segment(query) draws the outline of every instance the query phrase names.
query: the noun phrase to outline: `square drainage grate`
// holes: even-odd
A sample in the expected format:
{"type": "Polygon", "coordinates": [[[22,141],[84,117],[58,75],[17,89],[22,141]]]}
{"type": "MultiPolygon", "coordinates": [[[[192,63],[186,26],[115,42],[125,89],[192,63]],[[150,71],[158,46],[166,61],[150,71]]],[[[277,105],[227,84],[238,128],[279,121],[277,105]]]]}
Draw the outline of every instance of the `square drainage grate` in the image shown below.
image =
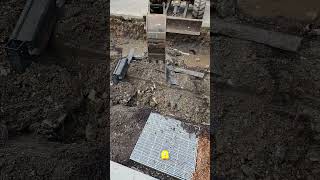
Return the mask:
{"type": "Polygon", "coordinates": [[[195,170],[196,161],[197,145],[197,138],[195,133],[189,133],[182,127],[182,123],[179,121],[171,118],[167,118],[159,114],[155,113],[151,113],[141,134],[130,157],[130,159],[137,162],[172,176],[181,179],[189,180],[192,178],[192,174],[195,170]],[[160,156],[162,150],[168,150],[170,158],[169,160],[162,160],[160,156]]]}

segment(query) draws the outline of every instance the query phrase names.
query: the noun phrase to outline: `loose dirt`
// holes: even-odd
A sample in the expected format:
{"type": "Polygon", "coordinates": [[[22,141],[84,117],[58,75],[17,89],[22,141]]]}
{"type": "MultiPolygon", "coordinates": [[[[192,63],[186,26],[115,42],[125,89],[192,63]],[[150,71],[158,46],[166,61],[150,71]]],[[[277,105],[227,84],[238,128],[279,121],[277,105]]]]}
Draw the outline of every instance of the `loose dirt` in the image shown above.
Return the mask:
{"type": "MultiPolygon", "coordinates": [[[[108,133],[107,120],[109,108],[108,93],[109,89],[108,74],[108,64],[103,65],[82,65],[78,63],[64,63],[62,59],[48,55],[41,56],[38,62],[31,65],[24,73],[18,74],[10,66],[5,55],[4,46],[14,27],[25,4],[25,0],[5,0],[0,3],[1,25],[0,36],[0,113],[1,139],[0,154],[0,179],[92,179],[105,179],[107,175],[108,151],[108,133]],[[53,58],[55,63],[46,63],[53,58]]],[[[105,52],[106,43],[106,9],[108,9],[108,2],[100,1],[82,1],[68,1],[66,5],[66,11],[68,15],[57,23],[55,34],[57,38],[62,39],[66,42],[82,47],[92,48],[97,47],[105,52]],[[78,10],[75,14],[70,12],[78,10]]],[[[77,62],[77,60],[70,57],[70,62],[77,62]]]]}
{"type": "MultiPolygon", "coordinates": [[[[251,42],[220,36],[212,36],[212,60],[221,60],[222,78],[240,88],[227,88],[216,83],[209,84],[210,79],[208,75],[202,80],[182,75],[178,88],[169,88],[161,83],[161,73],[152,70],[152,66],[143,65],[145,61],[134,63],[126,81],[116,86],[111,86],[111,106],[131,108],[137,108],[139,116],[150,109],[165,114],[177,116],[190,122],[214,125],[215,157],[216,161],[212,162],[217,176],[229,179],[315,179],[320,175],[319,131],[319,109],[320,101],[319,64],[320,38],[303,34],[305,26],[299,22],[297,26],[286,24],[279,20],[276,24],[282,24],[280,29],[265,21],[257,21],[240,17],[243,23],[303,36],[305,39],[299,53],[290,53],[251,42]],[[209,99],[209,90],[213,91],[213,103],[209,99]],[[209,121],[210,103],[213,114],[211,122],[209,121]],[[144,82],[136,77],[149,80],[144,82]]],[[[16,74],[7,63],[3,49],[5,43],[12,31],[25,2],[21,0],[1,0],[0,20],[3,25],[0,30],[0,91],[1,105],[0,109],[1,129],[7,129],[8,133],[2,133],[0,140],[5,140],[5,145],[0,147],[0,173],[2,179],[29,177],[33,179],[82,177],[99,179],[106,177],[104,170],[107,158],[108,128],[105,123],[109,107],[108,96],[108,66],[64,66],[53,64],[49,66],[41,63],[34,63],[24,74],[16,74]]],[[[100,20],[94,12],[102,14],[107,7],[100,1],[71,1],[68,5],[82,10],[70,16],[72,20],[61,22],[78,28],[63,26],[56,30],[60,36],[85,46],[98,47],[105,43],[102,39],[105,35],[102,29],[106,27],[101,21],[98,28],[94,23],[88,26],[99,29],[98,34],[88,33],[86,16],[93,22],[100,20]]],[[[143,23],[133,20],[111,19],[112,43],[116,47],[131,39],[144,39],[143,23]]],[[[203,36],[193,39],[181,35],[168,38],[171,46],[185,52],[190,52],[186,43],[193,44],[192,50],[199,51],[198,47],[208,47],[210,39],[203,36]]],[[[164,175],[130,161],[123,163],[161,179],[170,179],[164,175]]],[[[135,117],[131,111],[130,120],[139,122],[137,126],[142,128],[143,116],[135,117]]],[[[129,150],[122,155],[111,154],[112,160],[125,159],[130,154],[129,150]]],[[[131,135],[120,127],[110,134],[112,140],[121,131],[131,135]]],[[[184,67],[189,66],[178,57],[174,61],[184,67]]],[[[111,70],[114,66],[117,58],[111,57],[111,70]]],[[[195,70],[206,72],[207,68],[198,66],[195,70]]]]}
{"type": "Polygon", "coordinates": [[[320,84],[318,79],[319,75],[319,38],[305,34],[303,23],[295,22],[296,26],[292,25],[291,21],[287,21],[277,28],[280,21],[269,23],[261,19],[257,21],[240,16],[240,18],[234,17],[233,21],[273,30],[304,36],[304,41],[298,53],[290,53],[248,41],[216,35],[212,36],[212,59],[220,62],[222,78],[229,82],[232,82],[233,88],[229,88],[214,82],[210,85],[213,92],[213,102],[211,106],[213,114],[211,123],[214,127],[215,143],[214,165],[216,176],[228,179],[318,179],[320,163],[318,159],[319,133],[317,126],[319,122],[319,95],[320,84]]]}

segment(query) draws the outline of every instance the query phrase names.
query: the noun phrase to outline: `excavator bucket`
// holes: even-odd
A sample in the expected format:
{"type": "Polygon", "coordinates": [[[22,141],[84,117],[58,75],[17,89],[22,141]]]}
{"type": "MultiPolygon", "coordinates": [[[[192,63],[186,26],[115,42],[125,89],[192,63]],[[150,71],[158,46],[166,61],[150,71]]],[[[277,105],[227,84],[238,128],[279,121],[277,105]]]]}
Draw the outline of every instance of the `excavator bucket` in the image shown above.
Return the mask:
{"type": "Polygon", "coordinates": [[[172,33],[184,34],[193,35],[200,35],[200,33],[202,25],[202,21],[201,19],[197,19],[185,18],[179,17],[167,16],[167,32],[172,33]]]}

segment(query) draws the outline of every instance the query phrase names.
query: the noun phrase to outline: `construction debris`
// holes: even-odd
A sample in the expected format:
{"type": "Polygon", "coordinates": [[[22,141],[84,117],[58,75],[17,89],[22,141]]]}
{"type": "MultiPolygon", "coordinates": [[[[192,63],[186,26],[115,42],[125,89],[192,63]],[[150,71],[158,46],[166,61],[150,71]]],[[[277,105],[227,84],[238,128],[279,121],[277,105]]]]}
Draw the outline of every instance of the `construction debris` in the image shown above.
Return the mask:
{"type": "Polygon", "coordinates": [[[184,73],[192,76],[200,78],[204,78],[204,75],[206,74],[203,73],[189,70],[180,68],[174,68],[174,72],[180,73],[184,73]]]}
{"type": "Polygon", "coordinates": [[[5,47],[9,60],[12,66],[18,71],[22,72],[26,67],[30,65],[35,56],[39,55],[44,51],[52,33],[58,17],[58,8],[55,2],[51,0],[37,1],[28,0],[12,33],[8,42],[5,47]]]}
{"type": "Polygon", "coordinates": [[[213,19],[212,22],[213,26],[212,31],[214,33],[220,34],[232,37],[264,44],[277,48],[289,51],[293,51],[293,52],[297,51],[300,46],[302,39],[303,38],[299,37],[282,33],[270,31],[245,25],[236,24],[232,23],[225,22],[221,20],[215,19],[213,19]]]}
{"type": "Polygon", "coordinates": [[[172,50],[177,52],[178,54],[187,55],[188,55],[189,57],[190,53],[186,53],[177,49],[172,49],[172,50]]]}
{"type": "Polygon", "coordinates": [[[134,53],[134,49],[131,49],[130,52],[127,57],[123,58],[119,60],[117,66],[116,66],[112,76],[112,80],[114,84],[116,84],[120,81],[123,80],[126,74],[129,67],[129,65],[133,57],[134,53]]]}
{"type": "Polygon", "coordinates": [[[175,77],[175,72],[172,70],[174,69],[173,66],[167,65],[165,69],[166,78],[166,82],[170,84],[171,85],[177,85],[177,81],[175,77]]]}

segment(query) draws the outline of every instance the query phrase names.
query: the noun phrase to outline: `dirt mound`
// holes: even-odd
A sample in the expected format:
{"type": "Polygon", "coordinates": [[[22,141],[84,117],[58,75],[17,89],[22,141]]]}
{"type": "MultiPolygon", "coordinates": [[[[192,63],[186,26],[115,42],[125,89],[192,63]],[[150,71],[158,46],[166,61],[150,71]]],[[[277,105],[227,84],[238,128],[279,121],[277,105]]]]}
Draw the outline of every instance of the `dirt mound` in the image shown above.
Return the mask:
{"type": "MultiPolygon", "coordinates": [[[[213,58],[221,60],[222,77],[232,82],[237,88],[226,88],[213,83],[210,88],[214,90],[215,102],[219,102],[217,106],[213,106],[213,110],[215,129],[216,154],[217,162],[217,175],[222,177],[242,179],[255,178],[279,179],[288,178],[292,179],[307,178],[316,178],[320,173],[316,170],[320,165],[318,160],[319,154],[315,153],[318,146],[317,138],[318,130],[317,126],[320,112],[317,107],[319,103],[319,83],[316,77],[319,71],[317,63],[319,56],[312,52],[319,50],[318,46],[307,46],[303,45],[298,53],[291,53],[268,47],[257,43],[221,36],[213,36],[213,58]]],[[[304,41],[308,44],[317,40],[305,37],[304,41]]]]}
{"type": "MultiPolygon", "coordinates": [[[[11,1],[1,1],[0,12],[1,16],[0,21],[3,26],[0,29],[0,122],[1,130],[8,129],[7,137],[1,136],[0,159],[0,179],[88,179],[105,179],[108,160],[108,136],[109,130],[107,124],[109,103],[107,94],[109,85],[108,65],[80,65],[74,57],[70,57],[72,63],[68,64],[61,60],[46,54],[40,57],[37,62],[28,67],[24,73],[19,74],[12,70],[5,56],[3,48],[17,21],[24,6],[25,1],[9,0],[11,1]],[[4,147],[1,140],[6,140],[4,147]]],[[[55,34],[59,38],[81,47],[99,48],[105,50],[106,44],[106,17],[106,9],[108,9],[108,1],[86,1],[67,1],[65,18],[59,21],[56,27],[55,34]]],[[[0,135],[5,135],[5,131],[1,131],[0,135]]]]}
{"type": "Polygon", "coordinates": [[[110,20],[110,37],[113,37],[109,39],[123,38],[126,37],[132,39],[139,39],[146,38],[146,34],[144,28],[144,24],[145,24],[143,20],[131,19],[126,20],[122,18],[115,17],[111,17],[110,20]]]}
{"type": "Polygon", "coordinates": [[[56,36],[60,39],[65,40],[77,46],[95,48],[105,50],[108,42],[106,42],[107,36],[107,13],[109,9],[109,1],[104,1],[81,0],[77,1],[66,1],[66,4],[64,8],[64,15],[58,22],[56,26],[56,36]]]}

